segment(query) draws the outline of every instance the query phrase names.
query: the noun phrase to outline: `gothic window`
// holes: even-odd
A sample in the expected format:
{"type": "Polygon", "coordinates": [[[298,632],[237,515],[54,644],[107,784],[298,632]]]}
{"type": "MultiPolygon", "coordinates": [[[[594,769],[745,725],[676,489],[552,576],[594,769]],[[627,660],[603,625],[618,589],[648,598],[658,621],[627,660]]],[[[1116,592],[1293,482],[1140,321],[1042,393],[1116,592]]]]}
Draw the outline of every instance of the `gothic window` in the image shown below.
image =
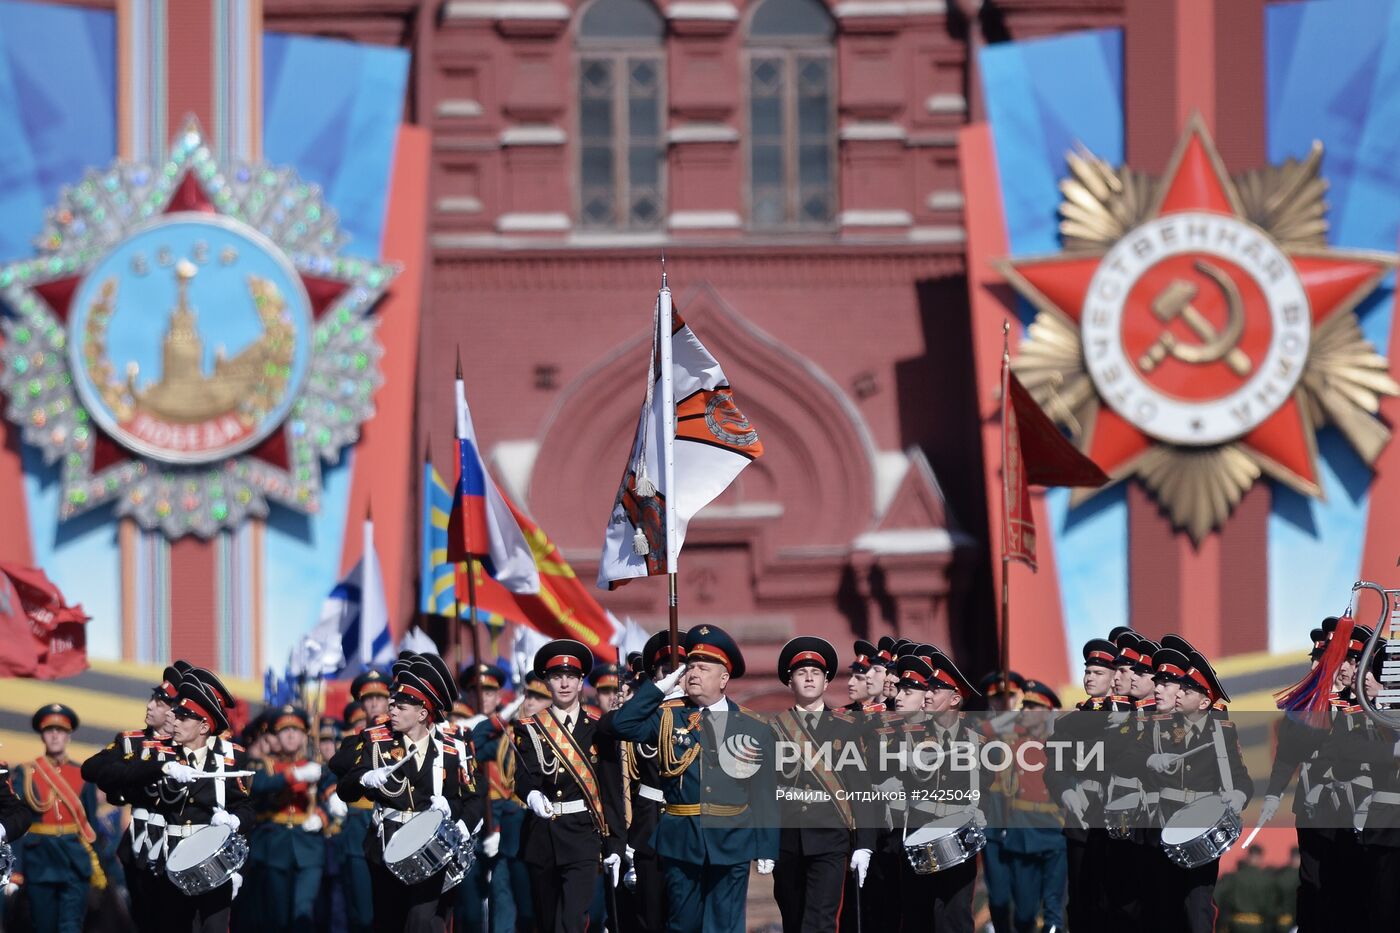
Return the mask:
{"type": "Polygon", "coordinates": [[[825,228],[833,224],[835,213],[835,75],[833,49],[834,22],[821,0],[763,0],[749,20],[747,43],[749,208],[751,226],[762,229],[825,228]]]}
{"type": "Polygon", "coordinates": [[[664,20],[649,0],[595,0],[581,16],[578,29],[579,169],[579,216],[583,229],[659,229],[664,218],[664,99],[665,63],[663,51],[664,20]]]}

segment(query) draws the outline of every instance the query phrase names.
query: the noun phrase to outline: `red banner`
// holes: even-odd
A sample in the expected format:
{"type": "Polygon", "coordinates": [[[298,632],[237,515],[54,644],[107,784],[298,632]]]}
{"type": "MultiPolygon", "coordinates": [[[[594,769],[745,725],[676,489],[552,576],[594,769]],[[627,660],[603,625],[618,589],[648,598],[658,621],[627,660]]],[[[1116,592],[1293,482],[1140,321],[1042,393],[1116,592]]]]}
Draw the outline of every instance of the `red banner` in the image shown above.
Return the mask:
{"type": "Polygon", "coordinates": [[[73,675],[87,669],[85,626],[89,618],[79,606],[69,606],[62,594],[40,569],[0,562],[0,676],[54,679],[73,675]]]}
{"type": "Polygon", "coordinates": [[[1035,526],[1028,485],[1091,487],[1103,486],[1109,479],[1097,464],[1081,453],[1048,417],[1004,362],[1002,404],[1003,434],[1003,557],[1024,562],[1034,570],[1036,566],[1035,526]]]}

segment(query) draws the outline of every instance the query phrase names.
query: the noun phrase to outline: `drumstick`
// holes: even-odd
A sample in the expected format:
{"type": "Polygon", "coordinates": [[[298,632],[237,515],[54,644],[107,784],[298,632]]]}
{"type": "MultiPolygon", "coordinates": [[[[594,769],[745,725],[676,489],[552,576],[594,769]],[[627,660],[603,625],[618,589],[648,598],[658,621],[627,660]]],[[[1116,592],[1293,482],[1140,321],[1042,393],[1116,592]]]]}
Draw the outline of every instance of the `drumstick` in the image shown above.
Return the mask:
{"type": "Polygon", "coordinates": [[[1241,848],[1243,849],[1248,848],[1251,843],[1263,827],[1263,823],[1262,822],[1255,827],[1246,838],[1242,844],[1241,848]]]}
{"type": "Polygon", "coordinates": [[[254,776],[256,772],[246,771],[201,772],[194,775],[194,779],[220,779],[250,777],[254,776]]]}

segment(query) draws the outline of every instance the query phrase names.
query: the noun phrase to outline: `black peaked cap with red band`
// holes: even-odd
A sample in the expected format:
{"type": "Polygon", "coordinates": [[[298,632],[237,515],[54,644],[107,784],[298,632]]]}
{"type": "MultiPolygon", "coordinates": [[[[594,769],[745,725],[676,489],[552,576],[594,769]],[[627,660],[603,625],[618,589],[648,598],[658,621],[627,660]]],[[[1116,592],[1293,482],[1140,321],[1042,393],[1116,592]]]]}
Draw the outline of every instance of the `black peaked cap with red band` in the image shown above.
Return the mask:
{"type": "Polygon", "coordinates": [[[1186,675],[1191,666],[1190,658],[1175,648],[1163,647],[1153,654],[1154,674],[1154,680],[1158,682],[1185,685],[1192,682],[1187,680],[1186,675]]]}
{"type": "Polygon", "coordinates": [[[1311,630],[1309,635],[1312,646],[1310,650],[1310,659],[1315,661],[1319,659],[1326,650],[1328,639],[1327,633],[1323,628],[1319,627],[1311,630]]]}
{"type": "Polygon", "coordinates": [[[1155,670],[1154,656],[1162,648],[1157,642],[1144,638],[1139,638],[1136,650],[1139,656],[1132,666],[1133,674],[1152,674],[1155,670]]]}
{"type": "Polygon", "coordinates": [[[236,701],[232,694],[218,677],[210,671],[204,668],[193,668],[186,674],[186,679],[194,678],[199,681],[221,706],[225,710],[235,707],[236,701]]]}
{"type": "Polygon", "coordinates": [[[1366,644],[1374,636],[1374,630],[1369,626],[1361,624],[1355,624],[1348,647],[1347,656],[1355,661],[1359,659],[1366,644]]]}
{"type": "Polygon", "coordinates": [[[589,683],[597,690],[617,690],[621,677],[621,670],[617,664],[611,662],[595,666],[588,676],[589,683]]]}
{"type": "Polygon", "coordinates": [[[357,700],[351,700],[343,706],[342,719],[346,729],[352,729],[356,725],[364,722],[367,718],[363,705],[357,700]]]}
{"type": "Polygon", "coordinates": [[[425,707],[428,711],[430,721],[438,721],[444,718],[451,707],[429,681],[436,678],[436,674],[427,663],[414,662],[399,671],[394,681],[392,698],[397,702],[407,702],[425,707]]]}
{"type": "Polygon", "coordinates": [[[350,692],[352,698],[358,700],[366,696],[388,696],[390,691],[391,679],[379,670],[370,669],[358,675],[351,683],[350,692]]]}
{"type": "Polygon", "coordinates": [[[893,670],[895,666],[898,641],[889,635],[880,637],[877,647],[877,653],[875,663],[883,665],[888,670],[893,670]]]}
{"type": "Polygon", "coordinates": [[[691,629],[687,632],[684,643],[687,654],[687,662],[704,661],[723,664],[732,679],[742,677],[746,671],[745,662],[738,644],[727,632],[715,625],[704,624],[691,629]]]}
{"type": "Polygon", "coordinates": [[[272,731],[276,732],[286,728],[296,728],[304,732],[310,732],[310,718],[304,709],[290,704],[279,707],[273,719],[272,731]]]}
{"type": "Polygon", "coordinates": [[[1212,701],[1220,701],[1229,702],[1230,698],[1210,663],[1200,652],[1192,651],[1187,655],[1191,666],[1187,673],[1187,684],[1191,687],[1207,694],[1212,701]]]}
{"type": "Polygon", "coordinates": [[[1033,679],[1025,680],[1023,689],[1022,700],[1023,708],[1028,706],[1041,707],[1048,709],[1061,709],[1062,705],[1058,695],[1046,683],[1033,679]]]}
{"type": "Polygon", "coordinates": [[[897,682],[898,687],[914,689],[926,691],[932,688],[934,673],[932,666],[922,658],[913,654],[906,654],[898,659],[896,666],[897,682]]]}
{"type": "Polygon", "coordinates": [[[400,653],[391,665],[390,675],[391,679],[396,680],[401,672],[409,669],[410,663],[418,658],[418,654],[414,652],[405,650],[400,653]]]}
{"type": "Polygon", "coordinates": [[[805,666],[817,667],[824,672],[828,679],[835,677],[839,662],[837,651],[829,641],[815,636],[798,636],[788,641],[780,651],[777,667],[778,678],[785,685],[789,685],[793,671],[805,666]]]}
{"type": "Polygon", "coordinates": [[[1118,654],[1118,648],[1112,641],[1102,638],[1090,639],[1083,647],[1082,652],[1085,668],[1095,666],[1112,669],[1118,654]]]}
{"type": "Polygon", "coordinates": [[[1115,645],[1117,650],[1114,665],[1118,667],[1129,667],[1136,663],[1137,657],[1140,653],[1139,646],[1144,639],[1129,629],[1120,630],[1116,637],[1110,639],[1115,645]]]}
{"type": "Polygon", "coordinates": [[[1117,644],[1121,636],[1125,633],[1131,633],[1134,631],[1128,626],[1120,626],[1112,627],[1106,639],[1117,644]]]}
{"type": "Polygon", "coordinates": [[[594,660],[591,650],[581,642],[574,639],[557,639],[542,646],[535,655],[533,669],[538,676],[546,678],[552,673],[565,672],[585,677],[592,671],[594,660]]]}
{"type": "Polygon", "coordinates": [[[444,707],[449,708],[458,698],[459,694],[456,683],[456,679],[450,665],[438,654],[431,652],[424,652],[419,654],[420,661],[427,663],[437,674],[437,682],[433,685],[440,688],[440,695],[444,701],[444,707]]]}
{"type": "Polygon", "coordinates": [[[955,689],[962,697],[967,698],[975,695],[977,691],[947,655],[935,648],[935,653],[930,660],[933,671],[932,687],[937,688],[955,689]]]}
{"type": "Polygon", "coordinates": [[[850,670],[856,673],[863,673],[869,670],[872,665],[879,663],[878,650],[876,646],[867,640],[857,639],[853,645],[854,658],[849,666],[850,670]]]}
{"type": "MultiPolygon", "coordinates": [[[[644,666],[642,672],[649,677],[654,677],[655,673],[661,664],[666,663],[670,653],[670,637],[668,629],[653,634],[645,644],[642,653],[644,666]]],[[[688,633],[687,629],[679,629],[677,639],[677,651],[681,663],[685,658],[685,641],[688,633]]]]}
{"type": "Polygon", "coordinates": [[[185,676],[185,671],[191,667],[185,662],[176,662],[176,664],[165,668],[162,675],[162,682],[152,688],[151,698],[173,705],[178,694],[178,688],[185,676]],[[185,664],[184,668],[179,667],[180,664],[185,664]]]}
{"type": "Polygon", "coordinates": [[[180,684],[175,709],[175,715],[180,718],[196,718],[204,720],[209,726],[211,735],[216,736],[229,729],[229,724],[220,701],[212,689],[196,677],[188,677],[180,684]]]}
{"type": "Polygon", "coordinates": [[[1161,647],[1177,651],[1188,657],[1197,651],[1193,645],[1183,637],[1178,634],[1172,633],[1166,633],[1161,640],[1161,647]]]}
{"type": "Polygon", "coordinates": [[[79,723],[79,718],[75,711],[66,705],[53,703],[45,706],[36,711],[32,717],[31,726],[34,732],[41,733],[46,729],[56,727],[71,732],[75,731],[79,723]]]}

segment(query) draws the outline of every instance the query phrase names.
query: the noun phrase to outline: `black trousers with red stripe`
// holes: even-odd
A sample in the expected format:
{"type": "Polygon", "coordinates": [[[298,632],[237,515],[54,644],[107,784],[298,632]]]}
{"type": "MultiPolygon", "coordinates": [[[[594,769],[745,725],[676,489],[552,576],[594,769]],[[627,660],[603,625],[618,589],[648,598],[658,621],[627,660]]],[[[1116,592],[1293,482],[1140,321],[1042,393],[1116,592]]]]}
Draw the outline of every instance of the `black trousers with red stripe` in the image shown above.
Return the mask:
{"type": "Polygon", "coordinates": [[[774,896],[780,910],[784,933],[829,933],[837,929],[838,917],[842,907],[845,876],[850,854],[842,851],[809,854],[783,850],[777,860],[773,876],[774,896]]]}

